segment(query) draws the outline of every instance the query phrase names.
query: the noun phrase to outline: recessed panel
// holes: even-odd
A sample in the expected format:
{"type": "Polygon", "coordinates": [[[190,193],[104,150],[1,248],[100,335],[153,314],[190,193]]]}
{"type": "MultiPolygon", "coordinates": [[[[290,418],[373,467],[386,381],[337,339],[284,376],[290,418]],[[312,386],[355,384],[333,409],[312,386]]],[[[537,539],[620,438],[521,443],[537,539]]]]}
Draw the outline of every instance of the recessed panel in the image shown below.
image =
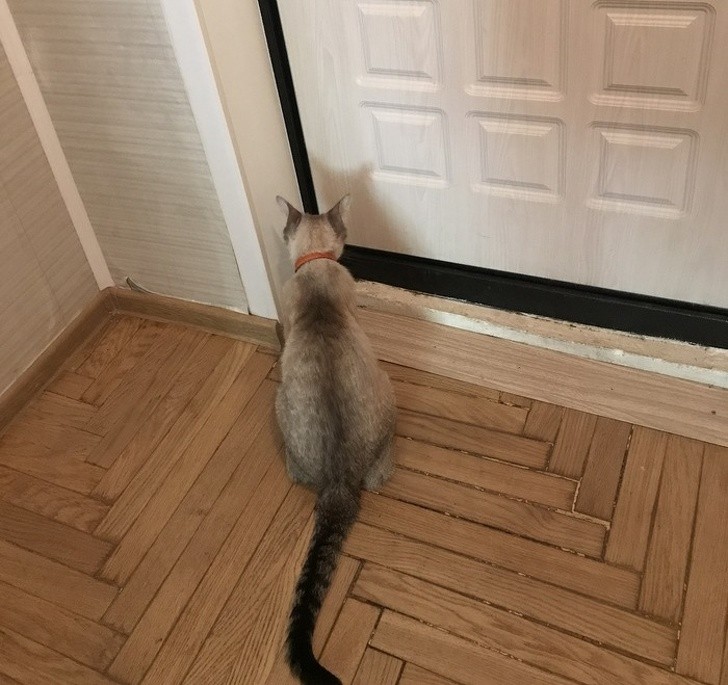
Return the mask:
{"type": "Polygon", "coordinates": [[[603,67],[598,90],[593,99],[599,104],[655,108],[697,109],[704,101],[709,65],[709,58],[714,16],[712,8],[676,3],[600,3],[596,8],[597,43],[603,46],[601,51],[603,67]]]}
{"type": "Polygon", "coordinates": [[[448,176],[447,141],[443,114],[440,110],[403,108],[392,106],[365,105],[364,109],[369,119],[375,154],[373,173],[380,178],[394,181],[419,185],[442,186],[446,185],[448,176]]]}
{"type": "Polygon", "coordinates": [[[441,78],[441,40],[439,24],[438,6],[430,0],[385,0],[378,2],[362,2],[358,4],[363,56],[364,76],[359,80],[364,85],[390,86],[403,88],[430,89],[436,88],[441,78]]]}
{"type": "Polygon", "coordinates": [[[563,123],[557,119],[516,117],[475,113],[469,116],[469,132],[471,155],[470,167],[473,190],[531,201],[557,202],[562,194],[565,146],[565,136],[563,123]]]}
{"type": "Polygon", "coordinates": [[[565,0],[473,0],[474,14],[473,29],[475,33],[475,80],[467,89],[470,94],[521,99],[561,99],[565,86],[567,19],[568,7],[565,0]]]}
{"type": "Polygon", "coordinates": [[[691,131],[596,124],[592,128],[592,149],[589,157],[597,161],[593,174],[593,194],[588,203],[596,208],[672,218],[682,217],[689,211],[695,182],[695,167],[697,151],[697,136],[691,131]]]}

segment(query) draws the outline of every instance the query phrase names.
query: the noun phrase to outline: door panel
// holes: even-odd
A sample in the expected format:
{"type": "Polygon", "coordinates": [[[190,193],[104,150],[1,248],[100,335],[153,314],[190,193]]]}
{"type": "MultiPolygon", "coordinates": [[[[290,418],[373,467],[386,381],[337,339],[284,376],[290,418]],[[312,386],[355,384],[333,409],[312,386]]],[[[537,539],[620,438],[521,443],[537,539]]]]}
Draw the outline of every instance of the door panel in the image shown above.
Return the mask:
{"type": "Polygon", "coordinates": [[[714,2],[519,0],[311,0],[307,3],[279,2],[279,6],[318,199],[323,209],[348,190],[355,194],[350,239],[352,244],[458,263],[724,307],[728,306],[728,46],[728,8],[714,2]]]}

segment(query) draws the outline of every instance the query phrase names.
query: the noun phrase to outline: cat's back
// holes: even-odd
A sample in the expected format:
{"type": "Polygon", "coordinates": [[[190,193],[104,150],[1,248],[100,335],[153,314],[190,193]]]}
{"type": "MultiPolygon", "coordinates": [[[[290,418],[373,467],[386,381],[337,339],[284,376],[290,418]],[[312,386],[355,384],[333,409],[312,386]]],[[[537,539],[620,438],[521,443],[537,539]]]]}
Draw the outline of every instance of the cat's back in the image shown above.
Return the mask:
{"type": "Polygon", "coordinates": [[[377,383],[377,365],[370,345],[355,317],[353,280],[348,272],[338,265],[321,265],[326,267],[317,272],[312,270],[302,278],[293,278],[288,299],[288,328],[281,362],[285,384],[305,384],[312,388],[319,387],[324,380],[335,381],[336,388],[343,393],[359,391],[368,394],[365,386],[377,383]]]}

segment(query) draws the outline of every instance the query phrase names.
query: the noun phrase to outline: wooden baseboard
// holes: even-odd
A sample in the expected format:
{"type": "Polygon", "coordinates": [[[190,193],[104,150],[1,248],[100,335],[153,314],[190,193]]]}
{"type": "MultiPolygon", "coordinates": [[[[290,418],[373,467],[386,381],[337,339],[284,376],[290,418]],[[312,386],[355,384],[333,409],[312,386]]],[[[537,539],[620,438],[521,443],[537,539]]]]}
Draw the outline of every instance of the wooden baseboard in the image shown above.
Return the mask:
{"type": "MultiPolygon", "coordinates": [[[[728,390],[657,374],[590,360],[430,322],[387,313],[361,310],[361,321],[380,358],[386,361],[605,416],[721,445],[728,446],[728,390]]],[[[115,312],[194,326],[218,334],[254,342],[275,351],[281,349],[274,321],[213,307],[162,296],[112,288],[104,291],[59,335],[49,347],[0,399],[0,431],[36,392],[49,382],[67,357],[115,312]]]]}
{"type": "Polygon", "coordinates": [[[281,349],[275,326],[275,321],[214,306],[202,304],[155,294],[143,293],[121,288],[109,288],[115,311],[157,320],[180,323],[199,328],[206,331],[256,343],[277,350],[281,349]]]}
{"type": "Polygon", "coordinates": [[[420,320],[365,310],[361,314],[361,321],[379,357],[383,360],[596,414],[629,422],[721,445],[728,446],[728,390],[671,377],[595,361],[420,320]]]}
{"type": "Polygon", "coordinates": [[[107,321],[113,309],[110,292],[106,289],[97,295],[52,342],[40,355],[11,385],[0,397],[0,432],[37,392],[47,385],[67,358],[91,336],[95,330],[107,321]]]}

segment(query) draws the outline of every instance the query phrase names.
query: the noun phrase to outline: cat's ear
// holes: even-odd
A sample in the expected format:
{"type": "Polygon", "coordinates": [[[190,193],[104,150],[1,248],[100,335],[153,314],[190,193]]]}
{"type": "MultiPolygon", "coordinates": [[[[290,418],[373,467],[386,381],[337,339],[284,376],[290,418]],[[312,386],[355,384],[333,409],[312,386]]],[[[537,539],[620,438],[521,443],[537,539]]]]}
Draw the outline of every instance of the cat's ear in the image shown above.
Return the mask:
{"type": "Polygon", "coordinates": [[[346,238],[346,222],[348,219],[351,202],[351,196],[347,193],[338,203],[327,212],[327,216],[334,229],[335,233],[344,239],[346,238]]]}
{"type": "Polygon", "coordinates": [[[287,217],[292,214],[300,216],[302,213],[281,196],[276,196],[276,201],[282,213],[287,217]]]}
{"type": "Polygon", "coordinates": [[[276,200],[281,210],[287,218],[287,222],[283,232],[284,238],[287,242],[294,232],[300,222],[302,216],[301,212],[294,207],[281,196],[277,196],[276,200]]]}

